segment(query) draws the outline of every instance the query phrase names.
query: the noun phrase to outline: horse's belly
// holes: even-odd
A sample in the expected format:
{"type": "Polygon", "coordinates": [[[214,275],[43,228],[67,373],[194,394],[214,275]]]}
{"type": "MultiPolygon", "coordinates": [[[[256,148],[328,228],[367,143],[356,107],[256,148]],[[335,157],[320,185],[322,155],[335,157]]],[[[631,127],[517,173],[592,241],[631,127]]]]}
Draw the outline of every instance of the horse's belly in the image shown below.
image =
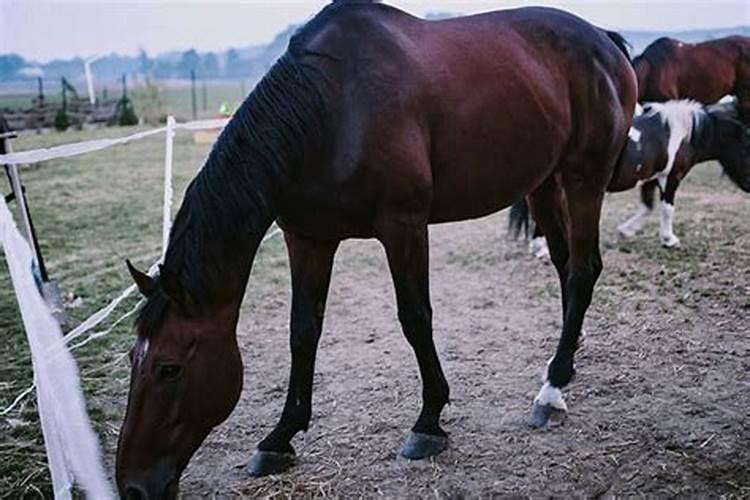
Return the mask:
{"type": "Polygon", "coordinates": [[[443,144],[447,147],[438,147],[432,159],[433,187],[431,213],[431,222],[446,222],[481,217],[505,208],[535,189],[548,177],[559,162],[564,143],[563,139],[542,124],[538,124],[536,131],[508,126],[496,126],[494,132],[485,137],[474,135],[465,141],[449,145],[449,140],[436,140],[437,144],[443,144]]]}
{"type": "Polygon", "coordinates": [[[466,184],[460,187],[454,185],[443,188],[442,184],[435,186],[430,214],[430,223],[452,222],[483,217],[509,206],[534,188],[536,184],[532,182],[527,182],[522,185],[497,182],[502,176],[498,174],[495,179],[490,179],[480,185],[466,184]]]}

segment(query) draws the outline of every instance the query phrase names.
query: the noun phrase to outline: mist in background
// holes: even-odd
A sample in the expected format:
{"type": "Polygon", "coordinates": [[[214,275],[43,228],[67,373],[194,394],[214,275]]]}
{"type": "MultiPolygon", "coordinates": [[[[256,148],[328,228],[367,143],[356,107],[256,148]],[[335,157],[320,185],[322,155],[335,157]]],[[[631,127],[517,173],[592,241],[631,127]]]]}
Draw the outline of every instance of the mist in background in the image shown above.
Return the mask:
{"type": "MultiPolygon", "coordinates": [[[[303,23],[329,2],[323,0],[231,1],[221,0],[128,0],[0,0],[0,53],[15,53],[29,60],[44,63],[52,60],[112,53],[135,56],[140,48],[154,54],[193,48],[201,52],[216,52],[268,43],[289,25],[303,23]]],[[[690,1],[564,0],[540,2],[473,0],[399,0],[386,2],[420,16],[437,13],[464,14],[534,4],[553,6],[570,11],[608,29],[663,32],[750,25],[750,3],[746,0],[690,1]]]]}

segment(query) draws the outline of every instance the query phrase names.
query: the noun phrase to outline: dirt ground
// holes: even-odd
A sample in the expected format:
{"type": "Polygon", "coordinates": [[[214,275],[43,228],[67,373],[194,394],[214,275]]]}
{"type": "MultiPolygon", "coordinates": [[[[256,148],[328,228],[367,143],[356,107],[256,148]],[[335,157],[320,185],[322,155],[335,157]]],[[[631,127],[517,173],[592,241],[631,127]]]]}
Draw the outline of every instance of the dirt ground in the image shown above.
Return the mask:
{"type": "Polygon", "coordinates": [[[182,477],[181,490],[184,496],[285,496],[388,497],[565,496],[750,497],[750,228],[750,197],[729,186],[714,167],[703,167],[677,195],[676,230],[683,248],[662,250],[656,237],[656,217],[634,240],[622,241],[614,228],[635,207],[636,193],[608,197],[603,224],[602,245],[605,268],[585,324],[587,336],[577,359],[577,378],[564,392],[571,413],[562,425],[538,431],[524,424],[531,401],[539,388],[542,368],[553,352],[560,331],[559,292],[552,265],[531,258],[523,244],[506,241],[505,213],[472,222],[435,226],[431,230],[431,282],[436,343],[451,389],[452,404],[443,413],[443,427],[450,433],[451,448],[433,460],[410,462],[398,456],[400,447],[418,413],[420,386],[416,363],[397,322],[394,296],[382,248],[372,241],[346,242],[338,253],[316,373],[311,431],[294,439],[299,464],[286,474],[252,480],[243,469],[256,445],[275,424],[284,402],[289,363],[288,342],[289,278],[281,239],[267,244],[256,262],[239,331],[246,371],[243,397],[231,417],[209,436],[182,477]]]}

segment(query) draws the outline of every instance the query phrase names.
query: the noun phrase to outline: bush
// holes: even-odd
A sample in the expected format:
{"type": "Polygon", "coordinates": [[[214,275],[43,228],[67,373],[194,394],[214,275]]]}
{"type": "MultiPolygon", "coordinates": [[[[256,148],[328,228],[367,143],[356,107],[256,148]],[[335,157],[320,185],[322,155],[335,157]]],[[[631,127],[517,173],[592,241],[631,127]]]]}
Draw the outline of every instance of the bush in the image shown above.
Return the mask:
{"type": "Polygon", "coordinates": [[[57,113],[54,120],[54,125],[55,129],[59,131],[63,131],[70,127],[70,121],[68,116],[66,112],[61,108],[57,113]]]}

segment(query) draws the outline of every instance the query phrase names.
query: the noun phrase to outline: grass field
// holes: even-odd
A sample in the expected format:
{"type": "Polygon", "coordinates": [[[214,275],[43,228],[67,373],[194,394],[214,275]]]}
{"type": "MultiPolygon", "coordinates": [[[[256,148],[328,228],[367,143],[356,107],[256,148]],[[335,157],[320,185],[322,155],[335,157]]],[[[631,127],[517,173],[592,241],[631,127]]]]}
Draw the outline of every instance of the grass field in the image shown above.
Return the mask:
{"type": "MultiPolygon", "coordinates": [[[[177,117],[178,121],[184,121],[192,118],[192,97],[189,82],[157,82],[156,86],[158,90],[156,94],[144,87],[134,87],[129,90],[129,95],[133,99],[137,116],[143,116],[152,121],[162,115],[171,114],[177,117]]],[[[205,101],[203,83],[199,81],[196,87],[196,102],[197,114],[199,118],[209,118],[217,115],[221,106],[225,103],[232,109],[237,106],[252,89],[251,82],[231,81],[210,81],[205,86],[205,101]]],[[[29,93],[10,92],[6,93],[0,92],[0,108],[24,109],[31,106],[32,99],[35,95],[30,88],[29,93]]],[[[45,97],[49,103],[59,103],[61,99],[60,93],[56,87],[54,91],[47,89],[45,97]]],[[[109,89],[109,97],[120,97],[120,89],[109,89]]],[[[80,88],[81,95],[85,96],[85,90],[80,88]]]]}
{"type": "MultiPolygon", "coordinates": [[[[288,272],[281,238],[265,243],[256,260],[243,311],[240,336],[246,367],[246,393],[229,421],[212,434],[185,474],[186,494],[270,496],[390,496],[505,492],[593,496],[595,481],[612,485],[613,494],[698,495],[711,491],[739,497],[750,493],[746,456],[746,420],[734,419],[748,399],[747,360],[750,300],[747,197],[720,177],[717,165],[696,168],[678,195],[675,229],[683,241],[682,249],[667,252],[657,244],[654,219],[634,241],[619,242],[614,227],[637,206],[635,192],[608,197],[602,227],[605,268],[587,321],[593,332],[583,356],[581,379],[570,396],[577,412],[566,429],[534,434],[514,423],[538,388],[538,370],[556,339],[559,292],[550,268],[528,257],[523,246],[503,238],[504,214],[469,223],[437,226],[431,233],[436,331],[456,397],[448,418],[458,449],[427,465],[405,465],[391,455],[413,416],[417,385],[414,361],[398,330],[382,249],[372,242],[347,242],[337,262],[317,385],[315,419],[311,433],[300,437],[304,463],[291,474],[252,481],[239,468],[275,419],[283,399],[287,360],[288,272]],[[496,346],[487,330],[502,330],[503,340],[496,346]],[[571,450],[590,445],[585,455],[570,455],[571,450]],[[636,467],[621,472],[620,464],[636,467]]],[[[143,270],[159,256],[164,142],[159,136],[129,145],[22,170],[30,205],[51,277],[59,281],[63,291],[82,298],[82,306],[66,310],[72,326],[80,322],[130,284],[123,261],[128,257],[143,270]]],[[[126,354],[132,343],[131,318],[109,334],[76,351],[90,413],[103,443],[108,470],[112,471],[114,449],[127,393],[128,369],[126,354]]],[[[34,396],[0,419],[0,498],[50,497],[50,486],[34,396]]],[[[4,408],[32,382],[31,361],[4,260],[0,258],[0,407],[4,408]]],[[[193,143],[190,134],[179,133],[175,145],[175,191],[178,199],[209,149],[193,143]]],[[[15,144],[16,151],[131,133],[136,129],[110,129],[22,136],[15,144]]],[[[120,306],[113,319],[134,307],[137,297],[120,306]]]]}

